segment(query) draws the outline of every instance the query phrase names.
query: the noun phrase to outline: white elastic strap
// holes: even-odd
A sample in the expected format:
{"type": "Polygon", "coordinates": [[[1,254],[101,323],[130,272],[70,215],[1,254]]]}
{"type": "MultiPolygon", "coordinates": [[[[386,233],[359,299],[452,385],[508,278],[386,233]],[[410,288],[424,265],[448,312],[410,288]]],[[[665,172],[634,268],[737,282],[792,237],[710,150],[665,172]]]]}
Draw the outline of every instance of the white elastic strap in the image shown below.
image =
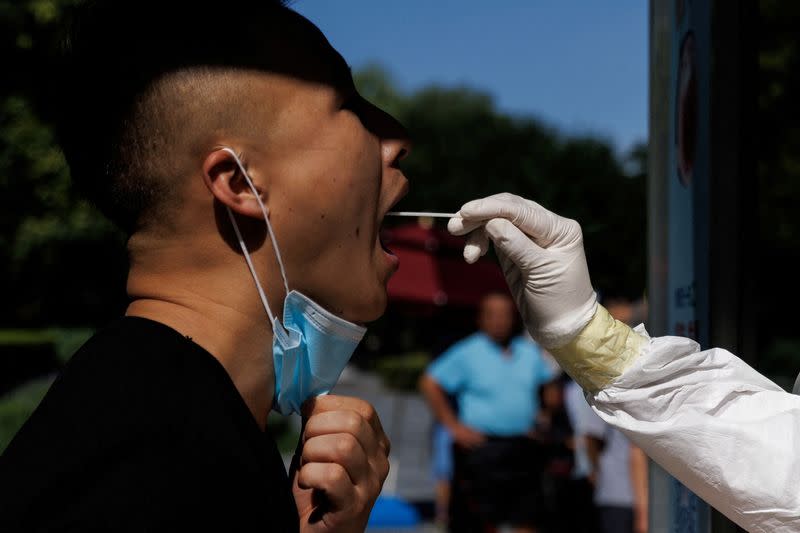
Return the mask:
{"type": "Polygon", "coordinates": [[[241,249],[255,282],[259,295],[267,313],[271,323],[275,326],[276,317],[272,312],[265,294],[260,283],[250,256],[233,214],[230,208],[226,206],[227,211],[237,237],[241,249]]]}
{"type": "MultiPolygon", "coordinates": [[[[269,219],[268,212],[254,184],[247,173],[237,154],[231,149],[223,146],[222,150],[227,152],[232,155],[246,182],[252,191],[262,212],[280,271],[286,293],[288,296],[289,290],[288,283],[283,262],[277,242],[269,219]]],[[[253,276],[260,296],[271,321],[274,324],[277,318],[272,312],[262,287],[248,251],[231,209],[226,206],[231,221],[241,248],[249,268],[253,276]]]]}

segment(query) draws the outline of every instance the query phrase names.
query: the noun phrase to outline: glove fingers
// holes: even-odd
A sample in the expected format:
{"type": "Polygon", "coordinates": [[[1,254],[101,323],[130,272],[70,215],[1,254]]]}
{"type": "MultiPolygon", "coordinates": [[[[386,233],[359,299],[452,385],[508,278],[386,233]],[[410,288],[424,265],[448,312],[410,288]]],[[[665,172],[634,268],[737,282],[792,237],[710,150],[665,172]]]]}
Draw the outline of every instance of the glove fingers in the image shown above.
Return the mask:
{"type": "Polygon", "coordinates": [[[459,213],[461,217],[470,221],[484,221],[496,218],[504,218],[513,221],[519,216],[522,209],[526,208],[525,200],[518,196],[513,195],[509,193],[501,193],[481,199],[471,201],[463,205],[459,213]]]}
{"type": "Polygon", "coordinates": [[[474,220],[468,221],[459,215],[448,220],[448,230],[451,234],[459,236],[465,235],[475,230],[483,225],[483,221],[474,220]]]}
{"type": "Polygon", "coordinates": [[[497,218],[507,219],[536,241],[541,247],[547,247],[557,241],[571,242],[580,237],[579,226],[574,222],[556,215],[535,202],[507,193],[502,193],[469,202],[463,206],[459,212],[464,225],[478,221],[484,221],[497,218]]]}
{"type": "Polygon", "coordinates": [[[527,312],[524,302],[523,296],[524,292],[522,275],[520,270],[499,248],[496,251],[499,262],[505,278],[516,304],[518,310],[524,322],[527,322],[527,312]]]}
{"type": "Polygon", "coordinates": [[[539,246],[509,220],[502,218],[495,218],[486,223],[485,230],[497,249],[501,252],[520,269],[526,270],[531,261],[532,257],[537,255],[543,251],[539,246]]]}
{"type": "Polygon", "coordinates": [[[479,258],[487,253],[489,246],[489,240],[488,236],[483,228],[478,228],[467,236],[467,242],[464,249],[463,255],[468,264],[474,264],[479,258]]]}

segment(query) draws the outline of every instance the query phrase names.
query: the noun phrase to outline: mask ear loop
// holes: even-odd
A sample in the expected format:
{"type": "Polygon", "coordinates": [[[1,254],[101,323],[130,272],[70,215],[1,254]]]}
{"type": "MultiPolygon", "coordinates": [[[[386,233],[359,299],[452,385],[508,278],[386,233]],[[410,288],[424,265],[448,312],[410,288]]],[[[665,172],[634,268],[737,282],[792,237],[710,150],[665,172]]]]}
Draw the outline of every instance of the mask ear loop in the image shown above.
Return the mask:
{"type": "MultiPolygon", "coordinates": [[[[222,150],[232,155],[246,182],[254,194],[265,220],[269,236],[276,256],[284,286],[287,296],[289,292],[288,283],[283,262],[277,242],[269,219],[268,212],[257,190],[236,153],[231,149],[223,146],[222,150]]],[[[273,331],[277,331],[276,325],[280,324],[276,315],[272,311],[270,307],[265,293],[263,290],[250,255],[245,244],[244,240],[234,216],[232,210],[226,206],[227,211],[232,224],[240,246],[252,275],[255,281],[258,292],[267,313],[273,326],[273,331]]],[[[281,324],[281,333],[283,328],[281,324]]]]}

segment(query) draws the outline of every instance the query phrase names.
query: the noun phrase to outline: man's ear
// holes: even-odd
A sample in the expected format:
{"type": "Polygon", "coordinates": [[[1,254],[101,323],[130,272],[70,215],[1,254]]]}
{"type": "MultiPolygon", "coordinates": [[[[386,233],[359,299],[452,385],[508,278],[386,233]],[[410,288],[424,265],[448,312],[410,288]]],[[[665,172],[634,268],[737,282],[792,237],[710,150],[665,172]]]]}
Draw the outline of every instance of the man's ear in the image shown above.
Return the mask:
{"type": "MultiPolygon", "coordinates": [[[[251,188],[234,156],[226,150],[218,149],[207,154],[202,166],[204,183],[219,202],[228,207],[235,213],[245,216],[261,219],[263,215],[254,192],[251,188]]],[[[264,195],[258,184],[253,183],[259,194],[264,195]]],[[[266,205],[266,198],[261,199],[266,205]]]]}

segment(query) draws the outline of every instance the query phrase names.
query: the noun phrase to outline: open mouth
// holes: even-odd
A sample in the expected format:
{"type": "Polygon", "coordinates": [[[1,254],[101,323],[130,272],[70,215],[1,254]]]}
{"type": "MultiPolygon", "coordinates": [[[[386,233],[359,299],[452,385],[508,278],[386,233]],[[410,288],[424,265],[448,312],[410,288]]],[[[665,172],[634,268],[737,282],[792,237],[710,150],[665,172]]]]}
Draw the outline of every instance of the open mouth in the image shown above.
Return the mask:
{"type": "Polygon", "coordinates": [[[387,254],[392,256],[396,256],[396,254],[387,246],[382,237],[383,236],[379,236],[379,242],[383,251],[387,254]]]}
{"type": "Polygon", "coordinates": [[[386,245],[383,227],[387,213],[393,210],[396,206],[408,193],[408,182],[405,181],[404,185],[394,198],[390,205],[387,206],[386,210],[381,217],[378,234],[378,241],[384,253],[396,259],[396,254],[386,245]]]}

